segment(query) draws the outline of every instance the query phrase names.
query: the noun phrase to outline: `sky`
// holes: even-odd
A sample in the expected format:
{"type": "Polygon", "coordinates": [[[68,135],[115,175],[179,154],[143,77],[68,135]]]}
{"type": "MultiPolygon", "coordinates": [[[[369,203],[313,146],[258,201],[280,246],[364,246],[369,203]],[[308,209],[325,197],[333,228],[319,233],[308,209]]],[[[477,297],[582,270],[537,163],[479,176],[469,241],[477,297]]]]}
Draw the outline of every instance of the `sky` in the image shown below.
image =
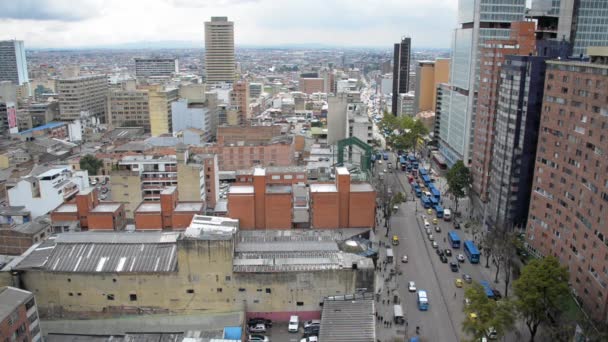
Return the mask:
{"type": "Polygon", "coordinates": [[[389,47],[405,35],[411,36],[414,48],[450,48],[451,34],[456,24],[457,0],[45,0],[0,0],[0,39],[13,39],[24,40],[26,48],[63,48],[109,46],[130,43],[180,41],[193,42],[194,46],[204,47],[204,22],[209,20],[211,16],[226,16],[235,23],[235,42],[237,46],[272,46],[308,44],[319,44],[338,47],[389,47]]]}

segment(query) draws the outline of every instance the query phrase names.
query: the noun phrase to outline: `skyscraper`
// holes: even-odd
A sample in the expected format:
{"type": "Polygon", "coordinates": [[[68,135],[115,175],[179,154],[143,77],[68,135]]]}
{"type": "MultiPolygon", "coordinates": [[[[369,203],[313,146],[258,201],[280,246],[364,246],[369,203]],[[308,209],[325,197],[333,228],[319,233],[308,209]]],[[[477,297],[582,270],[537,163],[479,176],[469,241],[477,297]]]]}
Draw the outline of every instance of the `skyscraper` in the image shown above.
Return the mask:
{"type": "Polygon", "coordinates": [[[205,57],[206,79],[207,84],[228,83],[233,83],[235,79],[234,24],[225,17],[212,17],[211,21],[205,22],[205,57]]]}
{"type": "Polygon", "coordinates": [[[8,40],[4,41],[0,41],[0,81],[10,81],[17,85],[21,85],[29,81],[28,76],[27,65],[25,53],[24,42],[17,40],[8,40]]]}
{"type": "Polygon", "coordinates": [[[392,110],[393,115],[398,115],[399,94],[409,93],[410,60],[411,50],[411,37],[402,37],[401,42],[394,44],[393,82],[392,107],[392,110]]]}
{"type": "Polygon", "coordinates": [[[467,166],[470,162],[470,158],[477,92],[479,85],[479,50],[486,40],[493,39],[509,39],[511,22],[523,21],[524,17],[526,0],[460,0],[458,11],[458,26],[454,31],[453,35],[449,90],[442,94],[440,122],[439,150],[450,167],[458,160],[463,160],[467,166]]]}

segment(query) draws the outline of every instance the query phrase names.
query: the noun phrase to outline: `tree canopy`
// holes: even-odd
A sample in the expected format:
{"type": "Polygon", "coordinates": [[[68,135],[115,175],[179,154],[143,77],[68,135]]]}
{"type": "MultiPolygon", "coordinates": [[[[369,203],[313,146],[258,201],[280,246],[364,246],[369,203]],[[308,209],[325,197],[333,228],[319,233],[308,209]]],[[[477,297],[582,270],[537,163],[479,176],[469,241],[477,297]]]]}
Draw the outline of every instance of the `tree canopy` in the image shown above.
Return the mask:
{"type": "Polygon", "coordinates": [[[466,315],[463,325],[463,331],[467,333],[471,336],[473,341],[478,341],[483,337],[487,337],[489,329],[493,328],[499,339],[514,326],[515,318],[514,308],[511,302],[507,300],[502,300],[496,301],[487,297],[486,293],[479,283],[475,283],[465,291],[465,295],[470,301],[470,305],[464,307],[464,311],[466,315]]]}
{"type": "Polygon", "coordinates": [[[92,155],[88,154],[89,155],[86,155],[80,159],[80,168],[83,170],[87,170],[90,176],[91,175],[97,175],[99,170],[103,166],[103,162],[92,155]]]}
{"type": "Polygon", "coordinates": [[[401,150],[416,149],[418,140],[419,138],[428,134],[428,131],[421,121],[409,116],[403,116],[397,117],[389,113],[385,113],[378,126],[381,131],[386,134],[386,142],[396,150],[401,150]]]}
{"type": "Polygon", "coordinates": [[[515,305],[519,313],[523,318],[530,332],[530,341],[533,342],[539,326],[550,321],[549,315],[556,316],[563,310],[562,303],[564,303],[564,298],[569,295],[568,282],[568,272],[566,267],[560,266],[559,261],[555,258],[551,256],[542,259],[534,260],[527,264],[523,269],[520,278],[512,283],[516,297],[515,305]]]}
{"type": "Polygon", "coordinates": [[[456,201],[456,209],[457,211],[458,203],[459,199],[465,197],[466,193],[466,189],[470,186],[471,182],[471,176],[470,171],[464,164],[460,159],[449,170],[446,175],[446,178],[449,190],[448,191],[455,197],[456,201]]]}

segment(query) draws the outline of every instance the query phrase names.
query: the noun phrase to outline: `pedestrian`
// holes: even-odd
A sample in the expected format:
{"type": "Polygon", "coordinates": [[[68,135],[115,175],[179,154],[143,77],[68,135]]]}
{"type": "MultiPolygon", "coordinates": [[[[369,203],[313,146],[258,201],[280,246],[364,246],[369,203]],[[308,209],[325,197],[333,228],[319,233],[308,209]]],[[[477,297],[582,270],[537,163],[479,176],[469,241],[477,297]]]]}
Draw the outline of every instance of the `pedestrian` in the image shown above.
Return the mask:
{"type": "Polygon", "coordinates": [[[384,306],[385,303],[385,300],[383,298],[382,302],[384,306]]]}
{"type": "Polygon", "coordinates": [[[455,291],[454,296],[455,299],[457,295],[457,294],[455,291]]]}

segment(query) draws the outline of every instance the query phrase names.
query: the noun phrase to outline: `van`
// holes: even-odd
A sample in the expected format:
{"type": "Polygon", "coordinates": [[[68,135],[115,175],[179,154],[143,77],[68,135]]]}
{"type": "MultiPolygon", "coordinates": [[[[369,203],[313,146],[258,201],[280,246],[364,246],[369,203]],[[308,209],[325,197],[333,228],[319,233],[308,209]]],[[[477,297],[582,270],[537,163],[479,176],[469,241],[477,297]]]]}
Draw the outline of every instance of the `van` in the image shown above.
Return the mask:
{"type": "Polygon", "coordinates": [[[386,251],[386,258],[388,263],[392,263],[393,261],[394,256],[393,251],[391,248],[388,248],[386,251]]]}
{"type": "Polygon", "coordinates": [[[290,316],[290,318],[288,326],[288,332],[293,333],[297,333],[299,330],[299,317],[296,315],[292,315],[294,316],[290,316]]]}
{"type": "Polygon", "coordinates": [[[443,212],[443,217],[444,221],[450,221],[451,219],[451,210],[449,209],[444,209],[443,212]]]}

